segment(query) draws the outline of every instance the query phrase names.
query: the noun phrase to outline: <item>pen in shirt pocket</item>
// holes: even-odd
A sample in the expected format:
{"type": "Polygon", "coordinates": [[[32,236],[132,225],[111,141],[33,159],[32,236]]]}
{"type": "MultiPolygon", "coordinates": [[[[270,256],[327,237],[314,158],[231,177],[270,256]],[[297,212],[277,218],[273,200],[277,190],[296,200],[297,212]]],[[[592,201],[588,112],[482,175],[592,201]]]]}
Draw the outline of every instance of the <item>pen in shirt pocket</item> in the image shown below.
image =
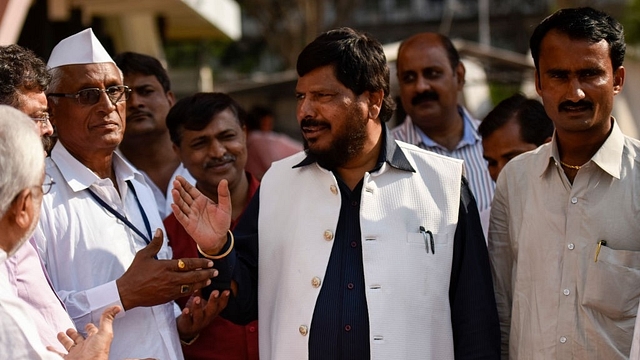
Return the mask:
{"type": "Polygon", "coordinates": [[[602,246],[606,246],[607,243],[606,240],[601,240],[599,241],[598,241],[595,253],[594,262],[596,262],[598,261],[598,257],[602,246]]]}
{"type": "Polygon", "coordinates": [[[435,253],[435,247],[434,238],[432,233],[430,230],[426,230],[424,226],[419,226],[420,232],[423,236],[425,244],[426,252],[429,253],[429,244],[431,247],[431,251],[434,255],[435,253]]]}

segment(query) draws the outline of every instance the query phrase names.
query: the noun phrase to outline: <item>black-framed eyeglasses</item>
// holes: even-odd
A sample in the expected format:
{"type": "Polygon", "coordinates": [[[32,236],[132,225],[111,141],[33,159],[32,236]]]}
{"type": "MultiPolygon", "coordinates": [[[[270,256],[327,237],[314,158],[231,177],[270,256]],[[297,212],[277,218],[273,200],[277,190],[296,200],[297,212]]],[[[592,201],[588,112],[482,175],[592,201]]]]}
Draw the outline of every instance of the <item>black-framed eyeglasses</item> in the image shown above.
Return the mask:
{"type": "Polygon", "coordinates": [[[48,113],[47,112],[43,112],[42,115],[38,116],[32,116],[31,119],[39,125],[41,126],[45,126],[48,121],[50,121],[50,117],[48,113]]]}
{"type": "Polygon", "coordinates": [[[94,105],[98,103],[102,92],[106,93],[113,105],[120,101],[125,101],[129,98],[131,90],[128,86],[123,85],[109,86],[105,89],[95,88],[89,88],[81,90],[76,93],[53,93],[47,94],[47,96],[56,97],[75,98],[80,105],[94,105]]]}
{"type": "Polygon", "coordinates": [[[45,173],[44,180],[42,186],[42,188],[43,194],[47,194],[52,188],[52,187],[55,183],[51,177],[51,176],[45,173]]]}

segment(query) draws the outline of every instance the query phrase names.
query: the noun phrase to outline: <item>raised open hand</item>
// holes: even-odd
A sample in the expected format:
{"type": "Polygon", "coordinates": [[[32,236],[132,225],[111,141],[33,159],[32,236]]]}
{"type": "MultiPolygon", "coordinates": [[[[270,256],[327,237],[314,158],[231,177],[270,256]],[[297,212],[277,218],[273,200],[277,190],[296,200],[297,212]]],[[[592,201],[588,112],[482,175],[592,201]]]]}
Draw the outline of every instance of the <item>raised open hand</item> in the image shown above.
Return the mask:
{"type": "Polygon", "coordinates": [[[193,238],[203,251],[213,255],[219,253],[224,246],[227,240],[227,231],[230,227],[232,211],[230,195],[227,180],[223,179],[218,185],[218,205],[205,196],[196,188],[190,184],[182,176],[177,176],[173,183],[172,195],[174,203],[171,205],[173,213],[189,235],[193,238]]]}

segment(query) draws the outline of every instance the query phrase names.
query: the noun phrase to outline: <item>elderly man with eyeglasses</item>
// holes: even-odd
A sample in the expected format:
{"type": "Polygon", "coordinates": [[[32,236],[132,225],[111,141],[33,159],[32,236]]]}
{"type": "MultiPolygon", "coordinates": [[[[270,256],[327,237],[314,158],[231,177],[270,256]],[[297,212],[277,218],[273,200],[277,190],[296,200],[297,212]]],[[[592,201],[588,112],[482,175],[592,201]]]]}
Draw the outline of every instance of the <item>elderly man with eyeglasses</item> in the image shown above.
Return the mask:
{"type": "Polygon", "coordinates": [[[89,28],[60,42],[53,50],[48,63],[53,78],[47,92],[51,120],[57,129],[58,141],[46,163],[46,170],[55,183],[49,194],[44,196],[40,221],[34,236],[54,286],[64,302],[71,317],[79,329],[91,322],[96,322],[105,308],[116,305],[126,310],[114,320],[114,336],[110,357],[114,359],[149,357],[160,359],[183,359],[180,340],[189,341],[226,305],[227,296],[214,295],[206,302],[198,296],[193,297],[189,306],[181,312],[172,300],[193,293],[209,283],[217,273],[210,260],[194,258],[171,260],[171,250],[163,234],[164,230],[153,195],[140,172],[115,152],[124,134],[126,101],[131,90],[123,84],[123,75],[89,28]]]}

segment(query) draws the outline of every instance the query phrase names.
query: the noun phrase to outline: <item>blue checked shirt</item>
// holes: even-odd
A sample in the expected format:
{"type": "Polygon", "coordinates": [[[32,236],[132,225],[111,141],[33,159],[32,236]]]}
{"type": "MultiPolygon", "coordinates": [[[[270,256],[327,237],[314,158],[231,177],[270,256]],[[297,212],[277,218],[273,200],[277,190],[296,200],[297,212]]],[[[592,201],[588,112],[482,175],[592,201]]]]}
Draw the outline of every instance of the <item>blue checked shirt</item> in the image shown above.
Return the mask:
{"type": "Polygon", "coordinates": [[[408,115],[404,122],[392,130],[392,134],[396,139],[442,155],[464,160],[465,166],[466,176],[470,184],[471,190],[476,199],[479,211],[481,212],[490,208],[491,202],[494,194],[495,184],[489,174],[486,160],[483,157],[482,141],[480,136],[477,131],[480,121],[473,118],[464,107],[459,106],[459,111],[464,120],[464,132],[462,137],[455,150],[451,151],[436,143],[426,135],[423,131],[413,124],[411,119],[408,115]]]}

